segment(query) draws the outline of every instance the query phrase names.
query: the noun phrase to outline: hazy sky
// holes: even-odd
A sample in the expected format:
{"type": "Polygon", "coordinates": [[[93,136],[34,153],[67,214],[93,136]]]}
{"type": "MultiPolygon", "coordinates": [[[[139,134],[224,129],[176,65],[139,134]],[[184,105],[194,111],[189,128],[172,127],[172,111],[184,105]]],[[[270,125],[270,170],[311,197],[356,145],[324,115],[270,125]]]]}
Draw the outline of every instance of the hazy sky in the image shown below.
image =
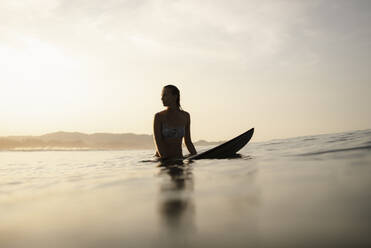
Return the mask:
{"type": "Polygon", "coordinates": [[[152,134],[153,115],[164,108],[160,100],[162,86],[175,83],[180,89],[182,107],[192,115],[192,139],[226,140],[252,127],[256,128],[255,141],[314,134],[371,128],[371,27],[371,1],[327,0],[323,1],[201,0],[22,0],[1,0],[0,8],[0,136],[15,135],[37,135],[57,131],[103,132],[152,134]]]}

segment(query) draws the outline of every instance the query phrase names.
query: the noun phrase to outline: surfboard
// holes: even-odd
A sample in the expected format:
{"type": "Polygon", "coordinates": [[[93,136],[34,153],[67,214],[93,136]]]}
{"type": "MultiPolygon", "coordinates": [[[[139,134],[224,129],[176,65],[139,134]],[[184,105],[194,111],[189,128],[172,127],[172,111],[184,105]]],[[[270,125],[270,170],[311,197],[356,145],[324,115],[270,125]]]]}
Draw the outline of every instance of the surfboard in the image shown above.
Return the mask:
{"type": "Polygon", "coordinates": [[[254,132],[254,128],[251,128],[251,129],[236,137],[218,146],[198,154],[193,155],[186,158],[184,159],[189,160],[210,159],[219,159],[231,157],[235,156],[237,152],[241,149],[249,142],[252,137],[254,132]]]}

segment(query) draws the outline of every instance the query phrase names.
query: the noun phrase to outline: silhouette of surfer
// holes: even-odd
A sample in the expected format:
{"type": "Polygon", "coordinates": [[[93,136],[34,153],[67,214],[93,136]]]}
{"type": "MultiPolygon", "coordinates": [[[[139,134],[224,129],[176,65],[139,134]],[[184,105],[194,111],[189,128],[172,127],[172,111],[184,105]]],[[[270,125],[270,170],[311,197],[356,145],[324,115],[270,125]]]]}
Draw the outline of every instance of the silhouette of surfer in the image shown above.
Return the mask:
{"type": "Polygon", "coordinates": [[[161,100],[166,109],[155,114],[153,126],[154,136],[154,140],[156,147],[156,152],[155,156],[160,158],[162,160],[172,160],[183,159],[182,148],[182,141],[184,137],[185,144],[191,155],[198,154],[192,142],[190,131],[190,114],[182,109],[180,103],[180,91],[175,85],[167,85],[163,88],[161,100]]]}

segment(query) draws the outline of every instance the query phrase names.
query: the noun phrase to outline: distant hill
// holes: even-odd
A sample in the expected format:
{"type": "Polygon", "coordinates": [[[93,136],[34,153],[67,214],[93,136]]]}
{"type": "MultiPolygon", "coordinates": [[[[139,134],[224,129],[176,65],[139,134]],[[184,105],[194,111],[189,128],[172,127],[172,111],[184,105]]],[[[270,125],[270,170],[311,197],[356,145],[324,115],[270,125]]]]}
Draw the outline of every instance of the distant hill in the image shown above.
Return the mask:
{"type": "MultiPolygon", "coordinates": [[[[86,134],[77,132],[64,132],[60,131],[39,136],[14,136],[0,137],[0,150],[121,150],[144,149],[154,149],[153,135],[125,133],[121,134],[103,133],[86,134]]],[[[218,144],[222,142],[208,142],[204,140],[194,142],[194,146],[206,146],[218,144]]]]}

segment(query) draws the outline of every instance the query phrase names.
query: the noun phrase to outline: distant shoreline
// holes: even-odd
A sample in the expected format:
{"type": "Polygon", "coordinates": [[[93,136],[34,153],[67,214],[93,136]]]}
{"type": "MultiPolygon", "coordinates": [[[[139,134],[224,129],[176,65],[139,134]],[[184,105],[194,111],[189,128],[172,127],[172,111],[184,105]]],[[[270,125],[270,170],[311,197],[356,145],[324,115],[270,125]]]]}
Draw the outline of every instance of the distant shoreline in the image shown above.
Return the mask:
{"type": "MultiPolygon", "coordinates": [[[[65,132],[61,131],[38,136],[12,136],[0,137],[0,151],[97,151],[130,150],[154,150],[153,136],[144,134],[122,133],[123,134],[101,133],[88,134],[76,132],[65,132]]],[[[207,146],[216,145],[221,143],[224,141],[214,142],[209,142],[204,140],[200,140],[193,143],[197,146],[207,146]]]]}

